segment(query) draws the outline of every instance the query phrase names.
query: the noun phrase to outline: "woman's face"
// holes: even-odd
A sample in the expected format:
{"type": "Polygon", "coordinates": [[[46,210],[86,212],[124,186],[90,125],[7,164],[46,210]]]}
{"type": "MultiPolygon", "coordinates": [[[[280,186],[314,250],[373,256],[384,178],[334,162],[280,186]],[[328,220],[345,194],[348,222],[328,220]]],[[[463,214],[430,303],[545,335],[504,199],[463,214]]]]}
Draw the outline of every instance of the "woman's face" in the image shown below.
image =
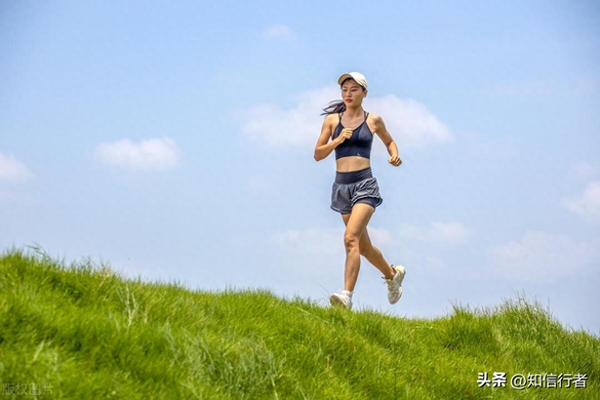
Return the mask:
{"type": "Polygon", "coordinates": [[[352,79],[348,79],[342,83],[341,90],[342,99],[343,99],[346,106],[356,106],[361,104],[364,97],[366,97],[366,92],[357,82],[352,79]]]}

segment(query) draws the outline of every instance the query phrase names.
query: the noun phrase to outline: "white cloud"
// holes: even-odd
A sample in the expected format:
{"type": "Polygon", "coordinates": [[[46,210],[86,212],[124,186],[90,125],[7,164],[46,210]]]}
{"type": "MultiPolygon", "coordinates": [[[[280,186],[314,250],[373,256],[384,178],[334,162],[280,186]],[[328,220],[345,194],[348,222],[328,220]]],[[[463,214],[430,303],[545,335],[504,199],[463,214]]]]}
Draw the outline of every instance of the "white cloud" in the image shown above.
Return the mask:
{"type": "Polygon", "coordinates": [[[497,274],[516,280],[536,282],[550,282],[562,277],[574,274],[582,268],[589,265],[600,264],[600,237],[588,242],[581,242],[577,243],[567,236],[532,231],[526,233],[520,242],[512,241],[506,244],[489,249],[488,256],[497,274]]]}
{"type": "Polygon", "coordinates": [[[471,233],[463,224],[456,222],[433,222],[427,227],[420,227],[412,225],[403,225],[400,229],[400,235],[406,238],[425,242],[430,244],[443,245],[458,245],[466,242],[471,233]]]}
{"type": "Polygon", "coordinates": [[[0,180],[17,180],[29,178],[33,175],[25,165],[14,157],[10,157],[0,153],[0,180]]]}
{"type": "Polygon", "coordinates": [[[283,24],[274,24],[264,29],[262,33],[263,38],[268,39],[280,39],[285,40],[290,39],[294,37],[293,31],[287,26],[283,24]]]}
{"type": "Polygon", "coordinates": [[[305,230],[299,230],[291,229],[271,235],[266,239],[267,244],[276,246],[279,250],[284,250],[286,254],[308,253],[313,254],[334,254],[339,252],[343,247],[343,229],[310,228],[305,230]]]}
{"type": "Polygon", "coordinates": [[[340,97],[336,86],[332,85],[323,88],[302,93],[295,98],[295,108],[284,110],[280,106],[272,104],[260,104],[239,113],[238,118],[242,125],[242,131],[245,136],[253,140],[263,141],[272,146],[294,146],[311,147],[315,145],[323,122],[323,117],[319,115],[330,100],[340,97]]]}
{"type": "MultiPolygon", "coordinates": [[[[434,276],[441,276],[447,268],[443,256],[434,253],[433,246],[455,245],[464,243],[470,235],[470,231],[458,222],[435,222],[424,228],[406,225],[398,231],[390,231],[386,229],[369,226],[368,231],[372,243],[380,249],[390,262],[401,260],[409,265],[417,265],[434,276]],[[410,243],[408,239],[424,242],[426,250],[422,251],[416,250],[415,241],[410,243]]],[[[345,226],[334,228],[312,228],[300,230],[292,229],[276,233],[265,239],[264,243],[267,248],[292,265],[294,270],[302,270],[308,273],[322,274],[325,266],[343,261],[345,253],[344,240],[345,226]]],[[[434,249],[439,250],[439,246],[434,249]]]]}
{"type": "Polygon", "coordinates": [[[385,229],[381,229],[370,227],[368,227],[368,232],[372,243],[377,247],[384,246],[392,245],[394,243],[392,235],[389,231],[385,229]]]}
{"type": "Polygon", "coordinates": [[[593,181],[587,185],[582,195],[576,198],[568,199],[563,200],[563,205],[571,212],[584,218],[589,221],[600,221],[600,181],[593,181]]]}
{"type": "Polygon", "coordinates": [[[383,117],[387,129],[393,136],[400,146],[421,147],[429,145],[447,142],[453,139],[448,127],[442,123],[422,104],[416,101],[410,99],[402,100],[393,95],[388,95],[383,97],[371,99],[368,105],[369,109],[383,117]]]}
{"type": "MultiPolygon", "coordinates": [[[[250,139],[265,142],[271,146],[292,146],[315,147],[323,122],[322,109],[328,105],[330,101],[340,99],[339,87],[335,84],[312,90],[301,93],[295,97],[293,108],[285,109],[275,104],[260,104],[239,113],[237,117],[242,126],[242,133],[250,139]]],[[[413,100],[402,100],[393,95],[388,95],[380,98],[366,98],[363,105],[366,110],[382,116],[388,130],[401,147],[419,147],[441,143],[452,140],[452,135],[448,127],[442,123],[422,104],[413,100]]]]}
{"type": "Polygon", "coordinates": [[[152,138],[154,139],[142,140],[138,143],[125,139],[110,143],[101,143],[95,150],[95,155],[97,159],[106,164],[118,166],[124,168],[138,170],[164,170],[173,168],[178,165],[180,152],[175,142],[169,138],[152,138]]]}
{"type": "MultiPolygon", "coordinates": [[[[344,251],[344,237],[345,227],[338,228],[310,228],[302,230],[296,230],[292,229],[277,233],[272,235],[265,240],[268,245],[273,245],[282,250],[287,254],[312,254],[316,255],[337,254],[344,251]]],[[[376,246],[386,246],[392,243],[392,239],[389,231],[372,227],[368,227],[368,232],[372,243],[376,246]]]]}

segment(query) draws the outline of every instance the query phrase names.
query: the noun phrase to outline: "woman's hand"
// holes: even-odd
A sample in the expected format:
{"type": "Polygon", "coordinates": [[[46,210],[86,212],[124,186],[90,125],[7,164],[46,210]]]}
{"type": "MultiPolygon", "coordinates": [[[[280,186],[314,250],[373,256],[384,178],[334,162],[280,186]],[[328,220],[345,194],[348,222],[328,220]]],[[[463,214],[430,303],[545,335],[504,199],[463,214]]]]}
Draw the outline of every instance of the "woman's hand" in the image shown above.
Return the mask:
{"type": "Polygon", "coordinates": [[[389,163],[394,166],[400,166],[401,163],[402,165],[402,161],[399,156],[395,155],[397,156],[391,156],[388,160],[389,163]]]}
{"type": "Polygon", "coordinates": [[[353,132],[353,130],[348,128],[344,128],[340,133],[337,139],[341,145],[345,140],[350,138],[352,136],[353,132]]]}

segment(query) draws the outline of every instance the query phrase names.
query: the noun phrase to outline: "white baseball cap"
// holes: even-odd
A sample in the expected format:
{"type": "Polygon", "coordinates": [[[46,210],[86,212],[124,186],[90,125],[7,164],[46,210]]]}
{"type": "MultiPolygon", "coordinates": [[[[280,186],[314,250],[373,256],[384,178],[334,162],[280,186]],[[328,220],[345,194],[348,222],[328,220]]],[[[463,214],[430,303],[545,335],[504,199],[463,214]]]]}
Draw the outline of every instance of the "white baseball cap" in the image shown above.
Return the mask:
{"type": "Polygon", "coordinates": [[[348,78],[352,78],[354,80],[361,86],[366,90],[367,88],[367,83],[366,79],[364,75],[358,72],[351,72],[349,73],[345,73],[341,75],[338,79],[338,84],[342,85],[342,82],[348,78]]]}

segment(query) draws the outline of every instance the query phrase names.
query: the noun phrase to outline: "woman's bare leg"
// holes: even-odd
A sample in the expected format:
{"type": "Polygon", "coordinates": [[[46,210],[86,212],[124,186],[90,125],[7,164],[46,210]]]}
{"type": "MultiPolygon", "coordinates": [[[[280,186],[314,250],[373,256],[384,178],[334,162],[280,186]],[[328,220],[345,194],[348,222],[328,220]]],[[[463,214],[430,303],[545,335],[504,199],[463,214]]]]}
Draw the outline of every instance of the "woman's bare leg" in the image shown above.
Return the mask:
{"type": "Polygon", "coordinates": [[[344,289],[352,292],[356,284],[360,267],[360,240],[375,209],[371,205],[359,203],[354,205],[352,211],[349,215],[344,236],[344,241],[346,252],[345,275],[345,282],[344,289]]]}
{"type": "MultiPolygon", "coordinates": [[[[389,263],[385,259],[380,249],[372,244],[369,236],[367,227],[366,227],[359,241],[359,253],[363,256],[374,266],[381,271],[386,279],[392,279],[395,274],[395,272],[389,263]]],[[[342,217],[347,227],[351,214],[342,214],[342,217]]]]}

